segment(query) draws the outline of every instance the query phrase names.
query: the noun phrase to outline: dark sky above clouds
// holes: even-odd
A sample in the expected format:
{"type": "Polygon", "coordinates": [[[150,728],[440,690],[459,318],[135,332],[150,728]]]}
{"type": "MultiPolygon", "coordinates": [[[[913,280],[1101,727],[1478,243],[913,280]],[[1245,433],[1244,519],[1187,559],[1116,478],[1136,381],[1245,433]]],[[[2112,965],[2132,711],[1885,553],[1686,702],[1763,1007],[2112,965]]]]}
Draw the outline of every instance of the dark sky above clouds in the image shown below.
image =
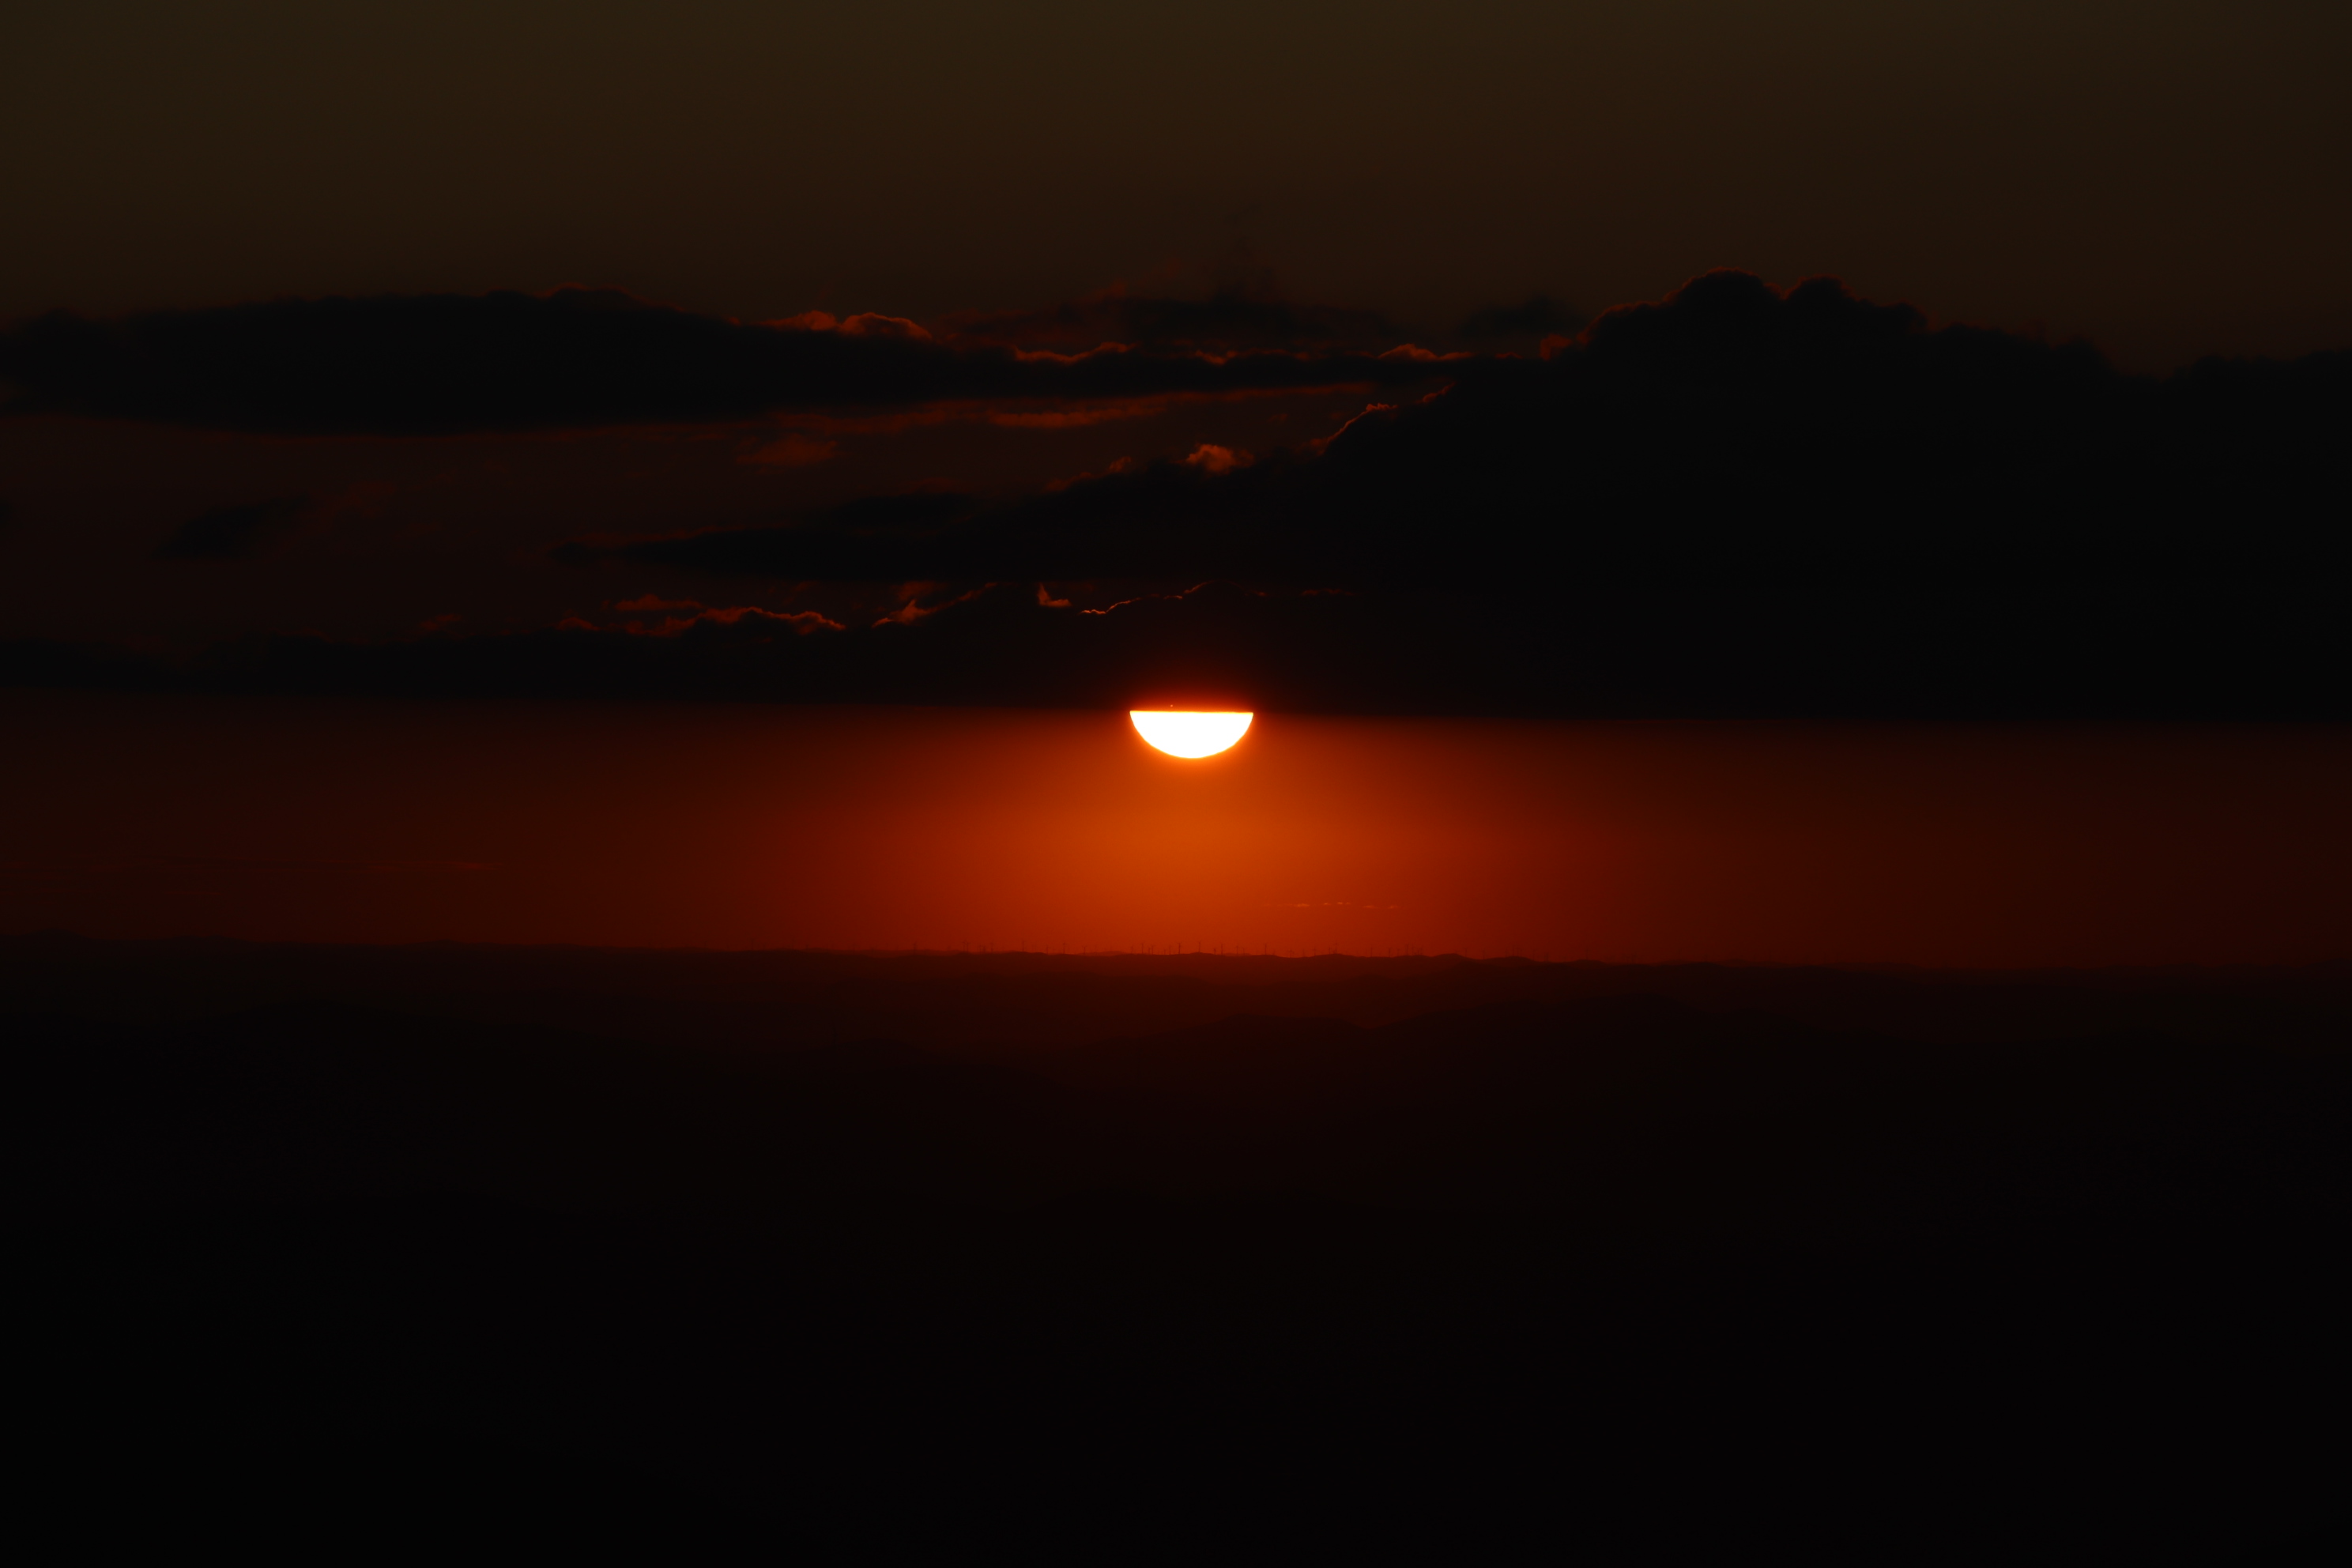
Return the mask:
{"type": "Polygon", "coordinates": [[[280,297],[614,285],[697,310],[761,320],[817,309],[917,317],[1043,311],[1118,280],[1273,269],[1295,297],[1385,317],[1416,336],[1542,294],[1591,311],[1728,265],[1787,282],[1822,272],[1955,318],[2089,336],[2129,368],[2162,369],[2209,352],[2289,354],[2342,343],[2352,322],[2352,15],[2330,0],[1685,0],[1098,4],[886,0],[782,5],[749,0],[528,3],[18,0],[0,47],[1,318],[58,306],[101,312],[280,297]]]}

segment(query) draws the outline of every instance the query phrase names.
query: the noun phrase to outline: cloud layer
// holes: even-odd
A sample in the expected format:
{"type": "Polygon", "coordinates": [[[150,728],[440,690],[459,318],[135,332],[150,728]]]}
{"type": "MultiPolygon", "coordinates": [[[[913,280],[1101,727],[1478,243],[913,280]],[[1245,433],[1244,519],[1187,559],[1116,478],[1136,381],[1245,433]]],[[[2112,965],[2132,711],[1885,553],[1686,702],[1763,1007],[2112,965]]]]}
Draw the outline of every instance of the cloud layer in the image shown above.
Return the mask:
{"type": "MultiPolygon", "coordinates": [[[[2352,409],[2352,355],[2202,364],[2162,381],[2120,374],[2086,347],[1928,321],[1908,306],[1870,304],[1825,279],[1780,293],[1745,273],[1710,273],[1663,301],[1609,311],[1541,357],[1443,361],[1444,389],[1372,406],[1330,438],[1256,455],[1218,445],[1016,495],[928,489],[862,498],[794,522],[568,547],[554,563],[635,617],[521,633],[361,644],[298,637],[241,643],[177,665],[55,644],[16,644],[6,661],[16,681],[466,695],[586,695],[1106,707],[1190,695],[1297,710],[1600,715],[2352,717],[2352,471],[2342,441],[2352,409]],[[881,594],[899,608],[851,616],[839,605],[881,594]]],[[[745,329],[584,297],[482,306],[565,332],[610,317],[625,342],[720,344],[693,364],[793,365],[795,395],[832,407],[1047,384],[1102,391],[1120,378],[1307,375],[1430,363],[1356,356],[1097,354],[1069,361],[951,349],[898,322],[745,329]]],[[[581,406],[744,407],[753,374],[711,389],[688,377],[557,387],[565,361],[520,359],[524,373],[463,405],[460,422],[524,406],[523,385],[581,406]]],[[[219,518],[211,531],[243,540],[260,521],[219,518]]],[[[321,373],[330,408],[353,378],[321,373]]]]}
{"type": "Polygon", "coordinates": [[[1698,279],[1665,302],[1611,311],[1545,360],[1457,361],[1447,390],[1399,406],[1374,406],[1326,444],[1221,470],[1173,461],[1089,479],[1045,494],[1000,503],[915,500],[928,527],[877,527],[854,508],[793,526],[711,532],[622,546],[624,559],[780,579],[1233,579],[1263,584],[1560,595],[1603,578],[1621,593],[1778,581],[1795,593],[1825,584],[2082,584],[2212,574],[2345,569],[2352,490],[2339,436],[2352,402],[2352,354],[2281,363],[2206,363],[2163,382],[2118,374],[2088,348],[1958,326],[1931,331],[1916,310],[1866,303],[1828,279],[1779,294],[1746,273],[1698,279]]]}
{"type": "Polygon", "coordinates": [[[206,310],[149,312],[105,321],[53,312],[0,334],[0,382],[15,412],[60,412],[269,433],[416,435],[748,419],[775,410],[875,408],[983,398],[1085,400],[1166,394],[1206,395],[1426,379],[1426,367],[1370,353],[1257,352],[1227,356],[1085,343],[1079,354],[1024,353],[995,341],[943,342],[914,323],[869,314],[841,321],[816,313],[779,323],[743,323],[654,305],[616,291],[566,289],[550,295],[422,296],[284,300],[206,310]]]}

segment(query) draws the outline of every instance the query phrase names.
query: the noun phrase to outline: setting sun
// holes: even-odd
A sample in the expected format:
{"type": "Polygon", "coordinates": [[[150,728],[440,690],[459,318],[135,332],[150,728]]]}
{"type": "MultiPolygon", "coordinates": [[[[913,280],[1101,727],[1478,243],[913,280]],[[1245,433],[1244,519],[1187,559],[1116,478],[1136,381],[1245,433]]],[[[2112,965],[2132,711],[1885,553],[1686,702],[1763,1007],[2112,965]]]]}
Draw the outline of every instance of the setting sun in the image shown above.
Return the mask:
{"type": "Polygon", "coordinates": [[[1249,729],[1254,716],[1252,712],[1130,710],[1130,719],[1144,740],[1158,750],[1173,756],[1191,759],[1206,757],[1223,752],[1238,742],[1249,729]]]}

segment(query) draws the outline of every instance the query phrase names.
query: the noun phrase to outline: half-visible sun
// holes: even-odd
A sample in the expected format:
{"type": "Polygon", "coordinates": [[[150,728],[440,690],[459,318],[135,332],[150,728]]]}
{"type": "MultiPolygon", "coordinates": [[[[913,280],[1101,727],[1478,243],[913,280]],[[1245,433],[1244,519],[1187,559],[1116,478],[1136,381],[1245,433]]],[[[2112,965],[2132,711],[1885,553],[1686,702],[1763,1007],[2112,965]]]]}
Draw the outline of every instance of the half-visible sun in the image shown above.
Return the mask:
{"type": "Polygon", "coordinates": [[[1202,758],[1221,752],[1234,745],[1249,729],[1255,714],[1245,711],[1180,711],[1140,710],[1130,710],[1130,719],[1142,739],[1161,752],[1181,758],[1202,758]]]}

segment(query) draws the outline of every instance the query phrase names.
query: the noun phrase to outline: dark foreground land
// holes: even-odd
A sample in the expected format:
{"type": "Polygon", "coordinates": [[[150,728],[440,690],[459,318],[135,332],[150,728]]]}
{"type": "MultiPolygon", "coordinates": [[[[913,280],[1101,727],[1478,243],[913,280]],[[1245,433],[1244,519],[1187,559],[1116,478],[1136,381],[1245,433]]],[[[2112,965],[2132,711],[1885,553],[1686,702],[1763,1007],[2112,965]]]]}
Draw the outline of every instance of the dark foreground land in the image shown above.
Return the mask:
{"type": "Polygon", "coordinates": [[[821,1561],[1074,1555],[1105,1563],[1327,1560],[1377,1545],[1441,1561],[2300,1562],[2344,1541],[2347,1112],[2352,1106],[2352,969],[2022,974],[1211,957],[899,956],[112,943],[37,935],[1,940],[17,1423],[34,1437],[24,1493],[95,1552],[133,1534],[317,1552],[633,1542],[670,1561],[795,1551],[821,1561]]]}

